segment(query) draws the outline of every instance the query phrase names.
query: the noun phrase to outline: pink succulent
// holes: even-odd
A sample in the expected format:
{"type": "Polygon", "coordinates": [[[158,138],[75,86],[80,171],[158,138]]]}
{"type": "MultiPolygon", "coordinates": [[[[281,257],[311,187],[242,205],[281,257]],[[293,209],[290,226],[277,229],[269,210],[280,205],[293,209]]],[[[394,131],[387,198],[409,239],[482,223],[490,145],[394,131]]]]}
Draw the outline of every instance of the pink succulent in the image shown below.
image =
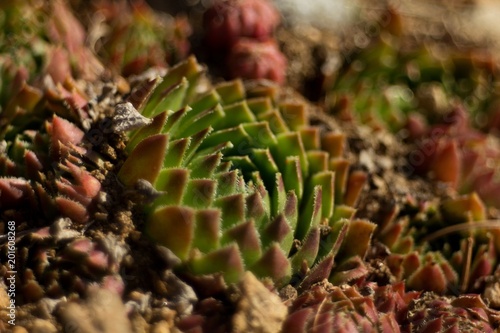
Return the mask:
{"type": "Polygon", "coordinates": [[[472,128],[466,112],[463,108],[458,107],[446,116],[447,123],[437,125],[431,128],[422,136],[418,150],[412,153],[409,158],[418,173],[424,174],[431,173],[434,179],[447,183],[462,193],[477,192],[481,198],[489,205],[500,207],[499,195],[500,191],[500,184],[497,179],[498,171],[495,166],[500,160],[500,154],[499,147],[489,140],[487,135],[472,128]]]}
{"type": "Polygon", "coordinates": [[[229,76],[233,78],[240,77],[246,79],[266,79],[274,81],[280,84],[284,83],[286,79],[286,73],[287,61],[284,55],[283,55],[274,41],[261,42],[248,39],[241,39],[232,49],[228,57],[228,64],[229,76]]]}
{"type": "Polygon", "coordinates": [[[204,25],[206,33],[206,40],[210,48],[223,50],[228,49],[234,45],[240,38],[244,37],[262,41],[270,39],[274,30],[280,22],[280,17],[279,13],[269,0],[216,0],[212,6],[204,13],[204,25]]]}

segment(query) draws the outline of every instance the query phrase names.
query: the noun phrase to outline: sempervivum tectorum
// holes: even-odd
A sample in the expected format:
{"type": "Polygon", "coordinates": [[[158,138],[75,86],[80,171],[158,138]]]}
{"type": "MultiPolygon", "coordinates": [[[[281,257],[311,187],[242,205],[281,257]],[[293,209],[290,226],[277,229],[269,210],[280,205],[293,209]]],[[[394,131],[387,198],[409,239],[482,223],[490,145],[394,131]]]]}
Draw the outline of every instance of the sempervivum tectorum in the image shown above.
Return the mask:
{"type": "Polygon", "coordinates": [[[422,173],[428,173],[437,180],[449,184],[463,194],[475,191],[484,201],[488,205],[500,208],[500,184],[498,168],[500,161],[500,143],[494,138],[471,128],[467,112],[462,107],[457,107],[452,112],[445,116],[446,122],[427,129],[417,143],[418,150],[411,153],[409,157],[416,171],[422,173]]]}
{"type": "Polygon", "coordinates": [[[213,50],[226,50],[233,46],[240,38],[250,38],[259,41],[264,41],[270,39],[275,29],[280,22],[280,14],[269,0],[216,0],[204,14],[204,26],[206,34],[205,38],[208,46],[213,50]]]}
{"type": "Polygon", "coordinates": [[[423,114],[430,123],[442,122],[443,112],[447,110],[449,101],[461,100],[466,102],[472,116],[471,121],[475,126],[489,130],[498,127],[498,89],[495,88],[498,82],[498,66],[491,51],[481,47],[475,48],[464,48],[449,41],[440,40],[434,43],[431,39],[418,37],[409,44],[408,39],[414,39],[416,34],[421,33],[410,22],[403,30],[404,34],[395,33],[392,25],[396,22],[405,26],[406,21],[412,21],[394,7],[384,11],[380,11],[379,22],[364,22],[358,34],[360,37],[358,45],[351,45],[342,54],[347,55],[343,66],[335,73],[335,77],[327,95],[328,103],[333,111],[338,111],[345,119],[354,119],[380,127],[398,130],[405,126],[409,115],[417,113],[423,114]],[[365,27],[374,25],[381,30],[374,33],[365,27]]]}
{"type": "Polygon", "coordinates": [[[0,23],[0,39],[3,43],[0,47],[0,74],[2,78],[0,104],[6,102],[8,84],[19,70],[23,73],[24,79],[31,80],[38,77],[42,73],[50,75],[55,82],[64,82],[67,78],[75,76],[94,81],[104,70],[103,66],[86,46],[86,34],[81,24],[73,15],[64,1],[46,1],[42,2],[30,1],[8,1],[0,5],[4,17],[0,23]]]}
{"type": "MultiPolygon", "coordinates": [[[[283,99],[277,86],[267,83],[245,89],[240,80],[220,84],[201,93],[196,90],[204,69],[192,57],[169,71],[166,76],[143,83],[132,92],[127,108],[131,119],[138,119],[144,125],[142,117],[151,118],[150,123],[132,132],[126,149],[130,154],[118,173],[119,180],[127,187],[142,189],[150,203],[145,205],[147,234],[155,241],[168,248],[177,259],[179,269],[195,275],[222,275],[226,282],[237,282],[247,269],[261,277],[270,277],[278,284],[288,283],[293,275],[303,288],[326,277],[341,283],[367,275],[363,261],[375,225],[363,220],[351,220],[357,198],[367,177],[360,171],[349,172],[349,163],[343,158],[344,134],[325,131],[309,124],[311,114],[304,103],[283,99]],[[337,263],[336,269],[332,270],[334,257],[337,263]]],[[[124,121],[122,129],[133,126],[131,121],[124,121]]]]}
{"type": "MultiPolygon", "coordinates": [[[[19,239],[16,243],[16,267],[19,272],[16,276],[17,280],[17,285],[21,286],[16,300],[21,304],[35,302],[45,297],[57,299],[74,292],[81,294],[85,292],[90,282],[97,282],[107,289],[120,294],[124,291],[124,284],[119,274],[120,264],[127,251],[126,246],[111,234],[96,241],[90,240],[71,228],[71,220],[60,218],[50,226],[39,229],[19,239]]],[[[2,274],[10,270],[7,265],[7,260],[1,260],[6,265],[2,267],[2,274]]],[[[2,252],[1,256],[6,257],[6,252],[2,252]]],[[[7,247],[2,247],[3,251],[7,251],[7,247]]]]}
{"type": "Polygon", "coordinates": [[[417,290],[433,291],[440,294],[451,292],[458,290],[463,292],[478,290],[486,277],[492,274],[497,264],[497,259],[499,248],[497,240],[498,231],[495,221],[486,221],[486,210],[484,205],[476,194],[471,194],[441,201],[437,203],[423,202],[418,203],[413,198],[409,198],[406,204],[400,207],[395,206],[384,221],[377,221],[379,226],[376,239],[384,245],[388,251],[384,256],[384,261],[396,281],[406,280],[408,287],[417,290]]]}
{"type": "Polygon", "coordinates": [[[3,216],[10,216],[20,222],[26,219],[36,221],[35,225],[58,216],[70,217],[75,222],[83,223],[88,220],[90,211],[101,188],[101,184],[87,169],[98,168],[96,164],[83,162],[88,151],[83,145],[85,133],[75,124],[54,114],[53,111],[81,121],[85,118],[89,118],[86,107],[87,101],[75,90],[70,92],[62,86],[45,87],[45,93],[23,82],[17,94],[12,97],[4,111],[0,131],[3,153],[0,159],[0,168],[1,172],[0,185],[2,192],[0,200],[3,216]]]}
{"type": "Polygon", "coordinates": [[[392,285],[381,286],[371,283],[363,284],[359,286],[333,286],[327,283],[315,285],[292,302],[289,315],[283,324],[283,331],[292,333],[313,332],[333,332],[337,333],[360,332],[409,332],[421,333],[438,332],[494,332],[500,323],[499,313],[489,308],[478,295],[465,295],[454,298],[439,297],[431,293],[423,293],[415,291],[405,291],[404,283],[400,282],[392,285]]]}
{"type": "Polygon", "coordinates": [[[282,84],[285,82],[286,74],[287,61],[284,55],[282,54],[274,40],[270,40],[265,42],[260,42],[249,39],[240,39],[232,48],[228,56],[227,64],[230,78],[236,78],[241,77],[247,79],[267,79],[282,84]]]}
{"type": "Polygon", "coordinates": [[[103,35],[95,35],[97,52],[106,63],[116,72],[126,76],[134,74],[139,74],[152,66],[167,67],[187,57],[190,47],[188,39],[191,32],[191,27],[186,17],[179,16],[173,17],[155,12],[150,8],[146,2],[141,0],[130,3],[124,2],[103,1],[93,4],[95,18],[90,22],[92,31],[101,32],[103,35]]]}

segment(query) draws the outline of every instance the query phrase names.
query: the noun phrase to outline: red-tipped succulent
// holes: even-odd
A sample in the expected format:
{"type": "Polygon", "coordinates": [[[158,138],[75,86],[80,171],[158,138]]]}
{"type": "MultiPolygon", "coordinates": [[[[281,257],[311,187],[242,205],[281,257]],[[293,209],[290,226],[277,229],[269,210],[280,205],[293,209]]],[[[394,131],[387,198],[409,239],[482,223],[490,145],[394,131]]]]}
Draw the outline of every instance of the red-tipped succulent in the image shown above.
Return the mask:
{"type": "Polygon", "coordinates": [[[212,6],[204,13],[204,25],[206,33],[206,41],[209,47],[214,50],[226,50],[233,46],[241,37],[251,38],[260,41],[264,41],[270,39],[275,29],[280,22],[280,15],[269,0],[216,0],[212,6]]]}
{"type": "Polygon", "coordinates": [[[410,163],[414,165],[416,170],[421,173],[428,173],[436,180],[447,183],[460,192],[467,193],[474,191],[489,205],[500,207],[500,182],[498,178],[498,164],[500,160],[500,145],[495,139],[471,128],[468,116],[465,109],[458,107],[446,116],[445,123],[429,128],[419,144],[419,150],[412,152],[409,157],[410,163]]]}
{"type": "Polygon", "coordinates": [[[280,84],[284,83],[286,79],[286,73],[287,61],[285,57],[281,52],[275,42],[271,40],[265,42],[261,42],[249,39],[241,39],[234,45],[229,54],[227,63],[228,65],[229,76],[233,78],[239,77],[247,79],[266,79],[274,81],[280,84]]]}

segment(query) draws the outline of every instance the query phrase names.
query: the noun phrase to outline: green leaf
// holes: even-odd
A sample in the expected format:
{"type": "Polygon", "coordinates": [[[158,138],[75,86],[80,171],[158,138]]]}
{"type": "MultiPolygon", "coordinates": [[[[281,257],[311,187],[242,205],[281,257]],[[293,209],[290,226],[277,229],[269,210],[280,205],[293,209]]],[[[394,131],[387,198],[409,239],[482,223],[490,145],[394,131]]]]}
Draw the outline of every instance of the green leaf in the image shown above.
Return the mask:
{"type": "Polygon", "coordinates": [[[342,244],[338,254],[338,257],[346,260],[354,256],[358,256],[362,259],[364,259],[370,245],[372,235],[377,225],[366,220],[354,220],[349,222],[347,234],[342,244]]]}
{"type": "Polygon", "coordinates": [[[275,282],[277,286],[282,286],[290,280],[291,272],[290,263],[285,253],[281,249],[278,243],[273,243],[265,252],[259,260],[255,264],[250,267],[250,271],[254,272],[256,276],[261,278],[268,277],[272,278],[275,282]]]}
{"type": "Polygon", "coordinates": [[[271,196],[271,209],[272,207],[271,216],[275,216],[284,211],[286,204],[286,198],[287,200],[286,192],[284,184],[281,173],[276,173],[275,176],[274,188],[273,188],[271,196]]]}
{"type": "Polygon", "coordinates": [[[307,157],[301,138],[297,132],[290,132],[276,135],[278,143],[272,150],[272,153],[280,170],[284,170],[287,156],[299,156],[302,173],[302,176],[304,179],[308,177],[308,164],[307,157]]]}
{"type": "Polygon", "coordinates": [[[256,191],[246,197],[246,215],[247,219],[253,219],[257,228],[266,223],[269,219],[269,212],[261,196],[260,192],[256,191]]]}
{"type": "Polygon", "coordinates": [[[253,220],[248,221],[232,227],[224,232],[221,242],[224,245],[233,242],[233,241],[237,243],[243,258],[246,265],[251,265],[259,259],[261,255],[261,246],[259,238],[259,235],[256,230],[253,220]]]}
{"type": "Polygon", "coordinates": [[[270,223],[266,224],[261,233],[262,241],[262,246],[265,247],[269,246],[270,244],[274,242],[278,243],[283,250],[287,253],[290,251],[293,241],[293,231],[286,218],[284,214],[280,214],[273,219],[270,223]]]}
{"type": "Polygon", "coordinates": [[[150,118],[155,116],[161,112],[168,110],[177,110],[181,108],[183,104],[189,84],[186,78],[182,78],[180,83],[161,92],[160,91],[163,87],[164,82],[160,83],[151,97],[149,102],[146,105],[142,113],[145,116],[150,118]]]}
{"type": "Polygon", "coordinates": [[[316,173],[328,170],[328,160],[329,156],[327,152],[317,150],[313,150],[311,151],[307,151],[307,157],[309,164],[309,168],[310,174],[316,174],[316,173]]]}
{"type": "Polygon", "coordinates": [[[119,180],[127,187],[133,187],[136,182],[140,179],[144,179],[152,184],[154,184],[162,166],[166,148],[167,148],[168,139],[168,135],[157,134],[147,138],[138,144],[125,161],[117,175],[119,180]]]}
{"type": "Polygon", "coordinates": [[[289,132],[289,130],[287,126],[280,113],[276,110],[271,110],[269,111],[258,115],[257,118],[260,121],[264,121],[268,122],[271,130],[274,134],[284,133],[289,132]]]}
{"type": "Polygon", "coordinates": [[[219,243],[221,224],[221,214],[220,210],[216,209],[206,209],[200,210],[195,212],[196,228],[193,243],[193,247],[195,247],[203,253],[207,253],[216,249],[220,247],[220,241],[219,243]]]}
{"type": "Polygon", "coordinates": [[[315,226],[310,229],[301,246],[295,254],[291,257],[292,270],[294,273],[298,273],[302,267],[305,261],[306,267],[311,267],[315,261],[318,254],[320,243],[320,230],[318,226],[315,226]]]}
{"type": "Polygon", "coordinates": [[[220,274],[223,276],[226,283],[235,283],[239,281],[244,272],[244,267],[242,258],[237,245],[236,244],[232,244],[214,251],[193,260],[189,264],[190,271],[195,274],[200,275],[220,274]]]}
{"type": "Polygon", "coordinates": [[[267,112],[272,110],[273,108],[272,102],[269,98],[263,97],[259,98],[257,98],[247,99],[247,104],[250,109],[254,114],[254,115],[258,117],[259,115],[267,112]]]}
{"type": "Polygon", "coordinates": [[[256,121],[256,118],[248,107],[245,101],[240,102],[226,106],[224,106],[225,117],[212,124],[213,128],[217,130],[234,127],[244,123],[251,123],[256,121]]]}
{"type": "Polygon", "coordinates": [[[218,105],[219,104],[221,104],[221,99],[218,93],[214,90],[210,90],[210,91],[203,95],[195,101],[189,105],[192,109],[194,115],[197,115],[201,113],[201,112],[205,110],[212,109],[218,105]]]}
{"type": "Polygon", "coordinates": [[[298,130],[308,125],[309,122],[307,116],[307,112],[305,108],[305,104],[301,103],[283,103],[279,105],[279,109],[281,113],[283,118],[290,129],[294,131],[298,130]]]}
{"type": "Polygon", "coordinates": [[[310,228],[319,224],[321,220],[322,208],[322,189],[320,185],[314,187],[313,193],[304,199],[307,199],[305,207],[299,217],[299,219],[295,234],[295,238],[300,240],[304,238],[310,228]]]}
{"type": "Polygon", "coordinates": [[[245,99],[245,95],[246,95],[244,86],[240,78],[235,80],[220,83],[215,86],[215,90],[219,95],[222,99],[223,105],[227,105],[235,103],[245,99]]]}
{"type": "Polygon", "coordinates": [[[239,155],[245,155],[245,151],[249,149],[250,145],[250,138],[242,126],[238,126],[233,128],[221,130],[211,133],[204,141],[201,146],[201,149],[212,147],[225,142],[231,142],[234,148],[233,149],[234,151],[239,152],[239,155]]]}
{"type": "MultiPolygon", "coordinates": [[[[334,184],[335,174],[330,171],[326,171],[315,174],[311,178],[308,186],[312,189],[318,185],[322,187],[322,212],[321,217],[327,219],[331,217],[333,213],[334,209],[334,184]]],[[[309,194],[313,191],[308,191],[309,194]]]]}
{"type": "Polygon", "coordinates": [[[235,194],[228,196],[219,198],[214,202],[214,206],[220,208],[222,212],[222,222],[223,230],[227,229],[234,225],[238,224],[244,221],[245,217],[245,200],[243,194],[235,194]]]}
{"type": "Polygon", "coordinates": [[[220,105],[218,105],[212,109],[206,110],[197,115],[190,114],[183,119],[176,134],[179,137],[187,137],[192,135],[207,128],[212,127],[212,125],[225,117],[224,111],[220,105]]]}
{"type": "Polygon", "coordinates": [[[193,178],[211,178],[215,170],[220,163],[223,155],[222,153],[215,153],[215,154],[197,157],[198,158],[193,159],[191,163],[190,162],[191,176],[193,178]]]}
{"type": "Polygon", "coordinates": [[[283,174],[285,188],[288,192],[291,190],[295,192],[299,200],[302,198],[303,192],[303,182],[301,169],[300,164],[300,160],[298,156],[290,156],[286,158],[285,168],[283,174]]]}
{"type": "Polygon", "coordinates": [[[197,209],[206,208],[210,208],[215,198],[217,187],[217,182],[211,179],[192,179],[188,183],[186,192],[183,198],[183,204],[197,209]]]}
{"type": "Polygon", "coordinates": [[[146,226],[146,234],[156,242],[168,248],[178,257],[182,260],[187,260],[194,236],[194,229],[195,215],[194,210],[188,207],[174,206],[166,206],[154,211],[148,218],[146,226]]]}
{"type": "Polygon", "coordinates": [[[190,138],[185,138],[171,141],[166,151],[164,160],[163,164],[163,168],[178,167],[182,165],[185,153],[190,144],[190,138]]]}
{"type": "Polygon", "coordinates": [[[301,128],[299,131],[304,147],[307,151],[312,150],[319,150],[321,146],[320,143],[320,135],[319,128],[315,127],[309,127],[305,128],[301,128]]]}
{"type": "Polygon", "coordinates": [[[160,205],[176,205],[180,204],[184,193],[185,193],[188,180],[189,180],[189,169],[166,169],[161,171],[154,185],[157,190],[166,193],[162,194],[159,198],[155,200],[153,207],[160,205]]]}

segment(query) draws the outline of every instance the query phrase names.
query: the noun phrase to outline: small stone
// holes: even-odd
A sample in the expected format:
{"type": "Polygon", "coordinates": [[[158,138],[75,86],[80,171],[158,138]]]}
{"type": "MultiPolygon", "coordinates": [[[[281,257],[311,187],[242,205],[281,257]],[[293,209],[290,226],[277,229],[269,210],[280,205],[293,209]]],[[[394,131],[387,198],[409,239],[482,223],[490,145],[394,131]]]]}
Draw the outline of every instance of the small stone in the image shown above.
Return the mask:
{"type": "Polygon", "coordinates": [[[30,330],[31,333],[57,333],[57,330],[53,324],[47,320],[39,319],[35,319],[32,326],[30,330]]]}
{"type": "Polygon", "coordinates": [[[282,324],[286,317],[288,312],[287,308],[282,302],[278,295],[274,294],[265,287],[251,272],[247,272],[239,285],[241,296],[238,301],[237,310],[232,320],[234,333],[276,333],[281,331],[282,324]]]}
{"type": "Polygon", "coordinates": [[[167,270],[163,275],[163,279],[166,283],[168,287],[167,291],[168,307],[169,307],[175,310],[181,315],[186,315],[191,314],[193,309],[193,305],[198,301],[196,294],[192,288],[188,285],[182,281],[171,271],[167,270]]]}
{"type": "Polygon", "coordinates": [[[156,323],[151,330],[151,333],[170,333],[170,329],[169,325],[166,321],[163,321],[156,323]]]}
{"type": "Polygon", "coordinates": [[[131,326],[123,303],[121,299],[117,294],[107,290],[95,287],[89,290],[87,299],[83,302],[78,303],[74,302],[65,303],[59,306],[58,313],[62,325],[65,330],[86,333],[112,333],[116,332],[131,333],[131,326]]]}
{"type": "Polygon", "coordinates": [[[494,308],[499,309],[500,307],[500,282],[498,281],[493,282],[495,283],[491,283],[487,285],[483,293],[483,297],[488,301],[490,306],[494,308]]]}
{"type": "Polygon", "coordinates": [[[144,333],[151,332],[151,331],[148,324],[144,318],[137,312],[135,312],[130,315],[129,316],[131,323],[132,327],[132,331],[135,333],[144,333]]]}
{"type": "Polygon", "coordinates": [[[365,167],[366,167],[368,171],[373,172],[375,171],[375,165],[372,158],[373,154],[372,151],[362,150],[359,155],[359,163],[365,167]]]}
{"type": "Polygon", "coordinates": [[[10,299],[7,293],[5,284],[4,286],[2,283],[0,286],[0,308],[4,309],[5,308],[9,305],[10,301],[10,299]]]}
{"type": "Polygon", "coordinates": [[[151,123],[153,121],[148,118],[141,115],[134,107],[130,102],[118,104],[115,109],[115,114],[113,120],[112,129],[116,132],[123,132],[128,131],[142,127],[151,123]]]}

